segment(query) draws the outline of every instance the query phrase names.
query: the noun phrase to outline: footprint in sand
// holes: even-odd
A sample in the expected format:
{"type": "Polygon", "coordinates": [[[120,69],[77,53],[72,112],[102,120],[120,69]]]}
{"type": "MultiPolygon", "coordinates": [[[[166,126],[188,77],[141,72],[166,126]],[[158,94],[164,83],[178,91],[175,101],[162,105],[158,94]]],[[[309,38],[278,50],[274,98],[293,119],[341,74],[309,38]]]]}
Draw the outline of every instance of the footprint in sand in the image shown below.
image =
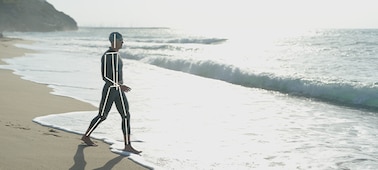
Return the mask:
{"type": "Polygon", "coordinates": [[[7,122],[5,126],[14,128],[24,130],[30,130],[30,128],[21,126],[20,124],[14,124],[11,122],[7,122]]]}
{"type": "Polygon", "coordinates": [[[51,135],[57,137],[62,137],[56,133],[60,133],[59,132],[53,129],[50,129],[49,132],[42,133],[45,135],[51,135]]]}

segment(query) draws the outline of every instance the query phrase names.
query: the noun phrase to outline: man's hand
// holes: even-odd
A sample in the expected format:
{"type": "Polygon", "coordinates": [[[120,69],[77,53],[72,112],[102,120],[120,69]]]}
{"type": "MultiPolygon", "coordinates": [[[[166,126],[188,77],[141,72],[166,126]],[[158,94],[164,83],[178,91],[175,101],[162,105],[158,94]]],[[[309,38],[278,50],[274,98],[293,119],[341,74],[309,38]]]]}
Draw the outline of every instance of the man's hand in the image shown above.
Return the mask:
{"type": "Polygon", "coordinates": [[[124,92],[128,92],[131,91],[131,88],[125,85],[122,85],[120,86],[122,91],[124,92]]]}

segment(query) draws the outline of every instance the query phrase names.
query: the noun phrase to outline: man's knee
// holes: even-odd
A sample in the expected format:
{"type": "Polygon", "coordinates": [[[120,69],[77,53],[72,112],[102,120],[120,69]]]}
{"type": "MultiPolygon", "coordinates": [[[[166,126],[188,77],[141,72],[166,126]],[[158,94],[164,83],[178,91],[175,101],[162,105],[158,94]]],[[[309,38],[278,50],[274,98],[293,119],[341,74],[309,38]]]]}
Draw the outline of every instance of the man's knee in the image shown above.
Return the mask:
{"type": "Polygon", "coordinates": [[[103,115],[99,115],[99,118],[101,122],[107,119],[107,116],[103,115]]]}
{"type": "Polygon", "coordinates": [[[126,111],[125,114],[121,114],[122,119],[127,119],[125,120],[130,119],[130,115],[128,111],[126,111]]]}
{"type": "Polygon", "coordinates": [[[128,110],[126,112],[126,118],[129,119],[130,119],[131,116],[128,110]]]}

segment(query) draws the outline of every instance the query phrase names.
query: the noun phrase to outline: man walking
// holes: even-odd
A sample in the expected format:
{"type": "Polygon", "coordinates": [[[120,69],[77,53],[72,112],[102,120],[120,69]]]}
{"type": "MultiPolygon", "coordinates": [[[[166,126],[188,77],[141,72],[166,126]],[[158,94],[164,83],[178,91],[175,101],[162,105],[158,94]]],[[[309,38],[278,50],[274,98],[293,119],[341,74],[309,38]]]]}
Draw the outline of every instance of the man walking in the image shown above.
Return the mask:
{"type": "Polygon", "coordinates": [[[123,84],[123,74],[122,70],[123,64],[120,56],[118,51],[122,48],[123,43],[123,39],[121,34],[117,32],[113,32],[109,35],[109,39],[111,46],[103,55],[101,59],[101,69],[102,77],[105,82],[102,93],[102,97],[100,103],[98,115],[94,117],[89,126],[86,132],[82,137],[82,139],[87,145],[92,146],[97,146],[90,138],[91,134],[100,123],[106,119],[111,108],[113,103],[115,103],[117,109],[122,118],[122,125],[121,125],[123,133],[125,145],[124,151],[130,152],[136,154],[142,153],[138,151],[131,146],[130,137],[130,118],[129,107],[125,92],[129,92],[131,88],[123,84]]]}

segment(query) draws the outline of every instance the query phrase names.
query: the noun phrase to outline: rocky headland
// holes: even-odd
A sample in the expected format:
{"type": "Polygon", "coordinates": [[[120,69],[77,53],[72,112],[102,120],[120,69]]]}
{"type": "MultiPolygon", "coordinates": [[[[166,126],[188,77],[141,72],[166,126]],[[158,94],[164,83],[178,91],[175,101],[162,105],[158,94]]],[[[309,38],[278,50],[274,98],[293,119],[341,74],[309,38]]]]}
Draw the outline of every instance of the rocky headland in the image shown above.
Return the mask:
{"type": "Polygon", "coordinates": [[[1,32],[41,32],[58,31],[62,31],[77,30],[78,28],[76,21],[65,13],[56,10],[53,5],[52,5],[45,0],[0,0],[0,38],[1,36],[1,32]]]}

